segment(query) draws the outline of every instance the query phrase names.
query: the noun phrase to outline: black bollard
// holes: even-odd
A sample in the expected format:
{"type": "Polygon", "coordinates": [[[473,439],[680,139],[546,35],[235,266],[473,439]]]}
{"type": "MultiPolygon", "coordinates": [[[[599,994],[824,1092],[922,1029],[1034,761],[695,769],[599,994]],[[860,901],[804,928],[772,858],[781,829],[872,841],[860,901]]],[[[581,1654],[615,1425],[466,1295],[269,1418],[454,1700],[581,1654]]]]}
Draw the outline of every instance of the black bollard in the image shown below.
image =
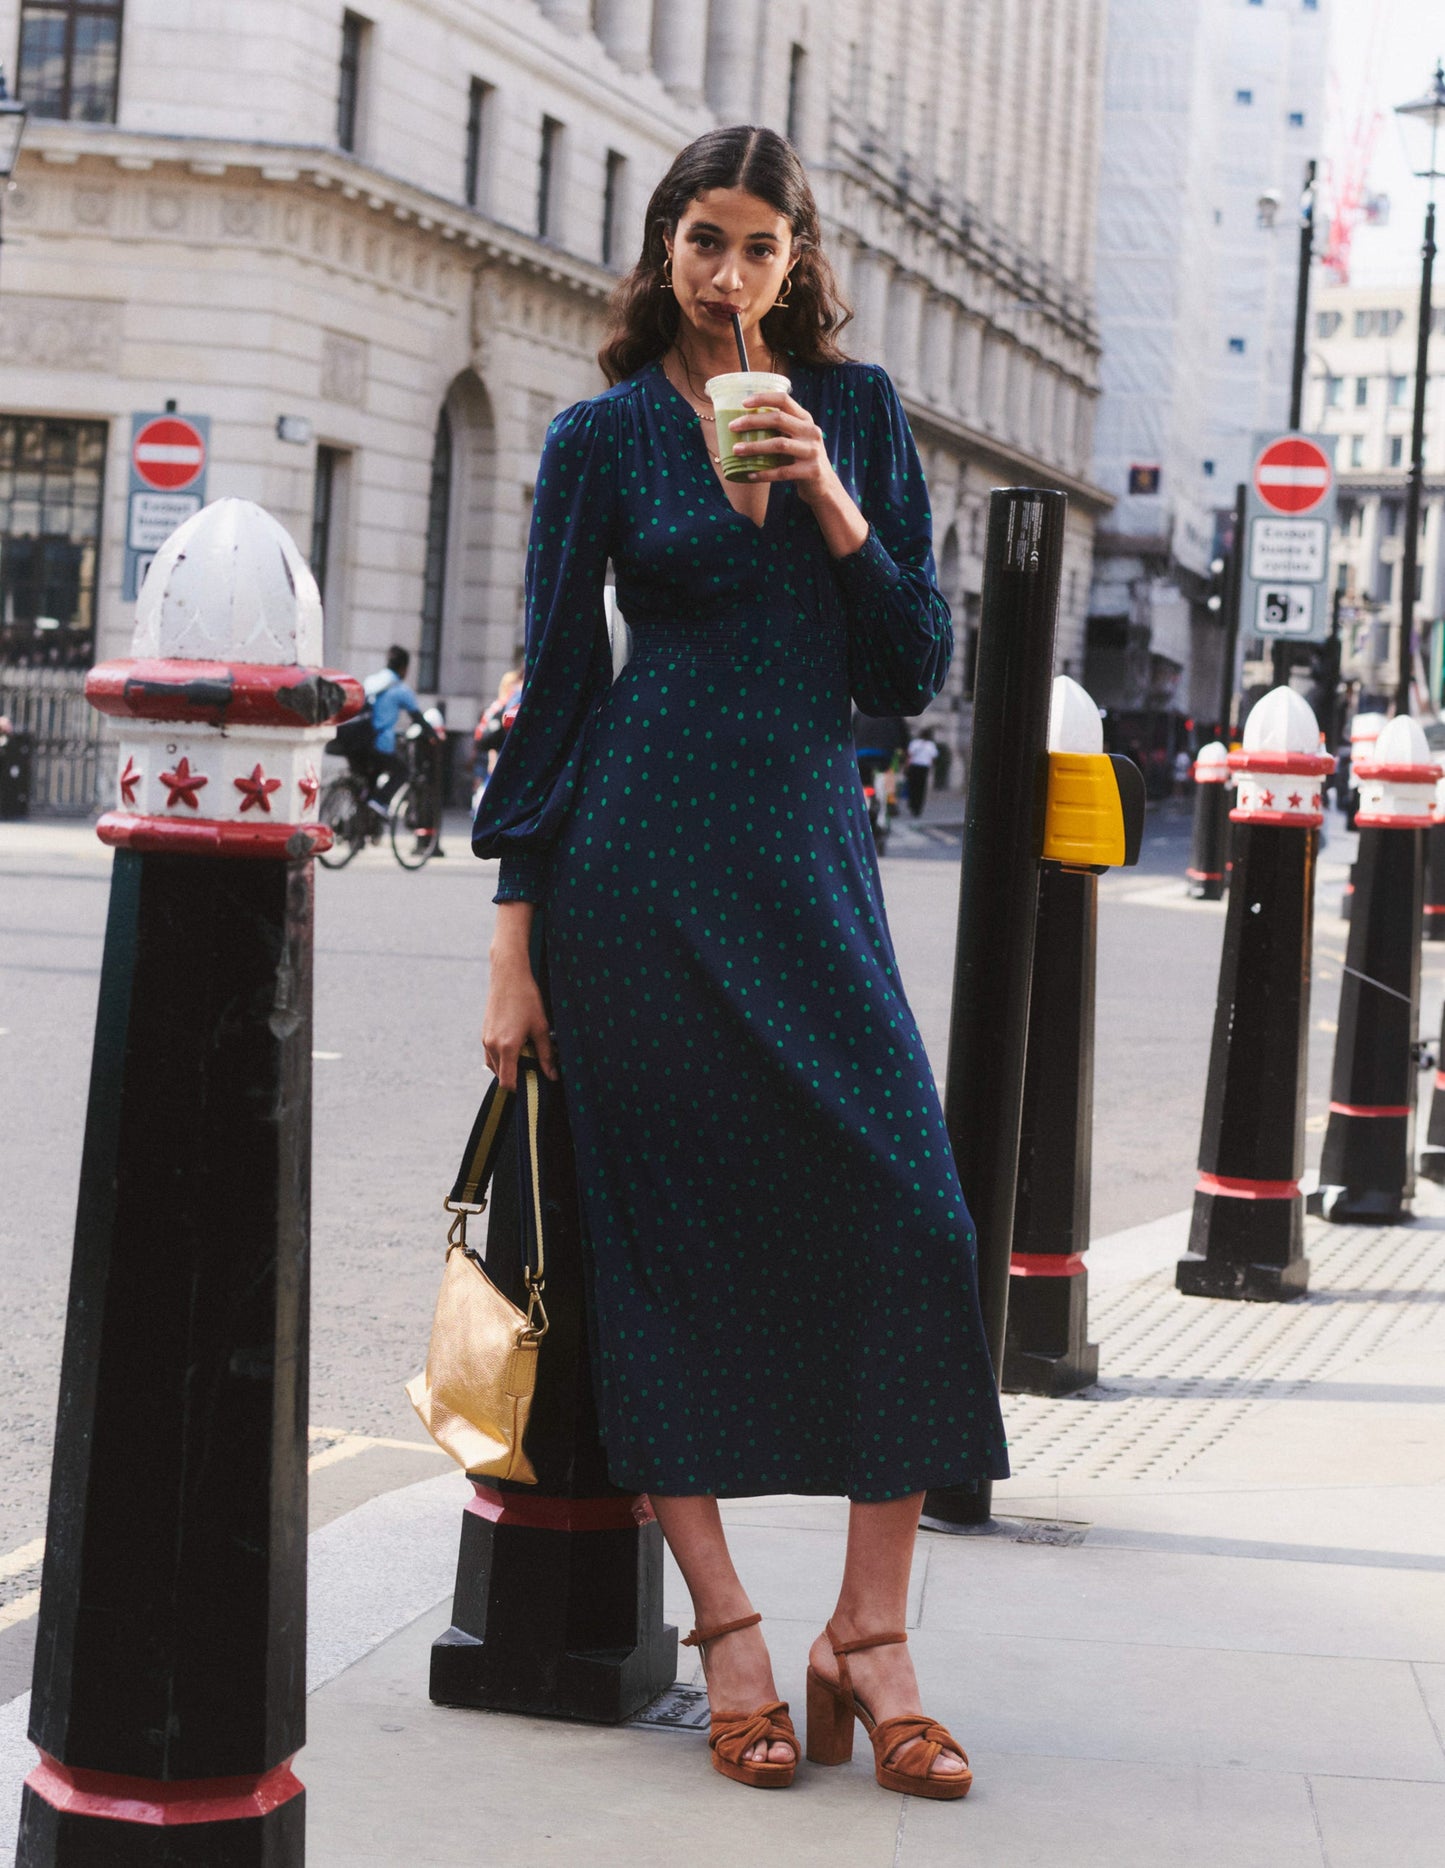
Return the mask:
{"type": "Polygon", "coordinates": [[[304,1792],[289,1767],[304,1738],[312,916],[312,854],[330,834],[316,824],[316,762],[332,721],[361,707],[357,684],[305,665],[322,643],[317,587],[290,538],[258,507],[227,499],[199,512],[161,548],[141,592],[133,660],[96,668],[86,687],[94,705],[122,719],[117,808],[99,822],[101,840],[117,847],[103,960],[64,1349],[29,1730],[42,1758],[24,1788],[18,1868],[298,1868],[304,1858],[304,1792]],[[243,663],[258,640],[287,662],[243,663]]]}
{"type": "Polygon", "coordinates": [[[1230,773],[1228,765],[1228,748],[1219,740],[1202,746],[1193,765],[1195,788],[1191,852],[1186,874],[1189,895],[1195,899],[1217,901],[1224,897],[1226,878],[1230,773]]]}
{"type": "MultiPolygon", "coordinates": [[[[621,1491],[609,1481],[596,1415],[586,1328],[583,1249],[572,1143],[561,1093],[545,1084],[540,1154],[546,1247],[548,1332],[539,1354],[537,1385],[526,1442],[537,1484],[472,1478],[474,1494],[463,1513],[451,1626],[432,1645],[429,1694],[435,1703],[608,1723],[628,1720],[675,1681],[678,1631],[663,1621],[663,1543],[647,1499],[621,1491]]],[[[523,1256],[515,1153],[523,1130],[517,1122],[496,1178],[485,1253],[489,1274],[520,1303],[523,1256]]],[[[537,914],[534,955],[545,978],[543,915],[537,914]]]]}
{"type": "MultiPolygon", "coordinates": [[[[1423,910],[1423,938],[1431,942],[1445,941],[1445,814],[1438,801],[1431,816],[1433,820],[1425,836],[1425,896],[1423,910]]],[[[1437,796],[1445,787],[1445,783],[1437,784],[1437,796]]]]}
{"type": "Polygon", "coordinates": [[[1317,751],[1319,736],[1313,714],[1301,696],[1284,686],[1263,697],[1248,717],[1242,750],[1228,756],[1238,779],[1238,803],[1233,812],[1233,861],[1188,1254],[1177,1262],[1176,1287],[1186,1295],[1267,1301],[1287,1300],[1305,1293],[1309,1267],[1303,1255],[1303,1206],[1299,1184],[1303,1160],[1314,879],[1322,811],[1321,782],[1335,761],[1317,751]]]}
{"type": "Polygon", "coordinates": [[[1437,770],[1418,722],[1400,715],[1380,733],[1369,758],[1357,761],[1359,851],[1356,866],[1356,893],[1341,989],[1329,1111],[1317,1191],[1308,1199],[1309,1210],[1335,1222],[1395,1223],[1407,1217],[1414,1184],[1413,1144],[1423,885],[1423,834],[1431,824],[1437,770]]]}
{"type": "MultiPolygon", "coordinates": [[[[1343,801],[1343,807],[1347,828],[1355,830],[1359,805],[1358,778],[1355,769],[1357,762],[1370,760],[1376,740],[1386,723],[1385,716],[1372,712],[1358,713],[1350,725],[1350,774],[1343,801]]],[[[1341,918],[1347,922],[1351,917],[1356,885],[1356,864],[1352,864],[1341,897],[1341,918]]]]}
{"type": "Polygon", "coordinates": [[[1049,784],[1031,985],[1002,1385],[1009,1391],[1061,1396],[1075,1392],[1097,1379],[1099,1349],[1088,1341],[1088,1278],[1085,1255],[1089,1246],[1098,872],[1109,864],[1137,862],[1145,812],[1143,775],[1130,759],[1104,757],[1099,711],[1085,690],[1066,676],[1054,681],[1049,734],[1049,784]]]}
{"type": "MultiPolygon", "coordinates": [[[[977,1234],[979,1296],[993,1367],[1002,1372],[1031,971],[1038,898],[1038,839],[1047,783],[1046,741],[1067,498],[1060,491],[995,488],[990,498],[944,1110],[960,1179],[977,1234]]],[[[948,1530],[990,1521],[992,1482],[971,1486],[932,1490],[925,1498],[923,1521],[928,1528],[948,1530]]]]}
{"type": "Polygon", "coordinates": [[[1445,1068],[1439,1068],[1445,1061],[1445,1007],[1442,1007],[1441,1032],[1433,1083],[1425,1146],[1421,1152],[1418,1167],[1419,1173],[1428,1179],[1438,1182],[1445,1182],[1445,1068]]]}

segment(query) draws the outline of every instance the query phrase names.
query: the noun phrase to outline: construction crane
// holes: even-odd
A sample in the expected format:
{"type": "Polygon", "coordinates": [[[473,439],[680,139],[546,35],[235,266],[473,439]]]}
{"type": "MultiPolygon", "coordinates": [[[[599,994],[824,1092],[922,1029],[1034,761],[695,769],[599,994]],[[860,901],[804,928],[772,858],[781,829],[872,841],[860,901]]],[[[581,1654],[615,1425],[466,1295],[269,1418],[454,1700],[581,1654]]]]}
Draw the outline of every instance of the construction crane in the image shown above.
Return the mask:
{"type": "Polygon", "coordinates": [[[1330,73],[1331,113],[1341,133],[1338,158],[1333,153],[1326,158],[1324,195],[1328,214],[1328,233],[1321,262],[1338,284],[1348,284],[1352,237],[1357,224],[1379,219],[1383,210],[1380,199],[1369,194],[1367,187],[1372,158],[1384,114],[1378,106],[1378,70],[1382,43],[1386,41],[1394,7],[1388,2],[1373,6],[1365,56],[1355,67],[1354,95],[1348,106],[1342,98],[1338,73],[1330,73]]]}

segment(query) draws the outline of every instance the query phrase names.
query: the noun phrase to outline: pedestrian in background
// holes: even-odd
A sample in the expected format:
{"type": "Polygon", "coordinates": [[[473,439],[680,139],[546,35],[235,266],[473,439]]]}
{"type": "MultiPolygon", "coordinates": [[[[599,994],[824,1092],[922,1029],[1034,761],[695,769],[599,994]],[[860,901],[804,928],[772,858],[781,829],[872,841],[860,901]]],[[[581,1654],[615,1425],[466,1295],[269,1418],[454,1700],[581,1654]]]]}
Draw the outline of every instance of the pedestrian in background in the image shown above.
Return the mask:
{"type": "Polygon", "coordinates": [[[932,769],[940,754],[931,729],[925,729],[908,743],[905,779],[908,806],[911,817],[916,820],[921,817],[924,809],[932,769]]]}
{"type": "Polygon", "coordinates": [[[487,706],[478,720],[473,739],[473,774],[472,807],[474,811],[494,767],[504,739],[507,725],[506,717],[509,704],[517,694],[522,684],[521,670],[511,669],[501,677],[494,701],[487,706]]]}
{"type": "Polygon", "coordinates": [[[909,1574],[924,1489],[1004,1476],[1008,1455],[977,1299],[975,1234],[958,1182],[932,1071],[898,977],[849,733],[848,694],[868,717],[920,714],[942,687],[953,646],[949,610],[936,585],[928,495],[906,415],[883,369],[846,360],[836,338],[848,315],[823,250],[818,210],[797,153],[772,129],[709,131],[680,153],[647,206],[642,257],[616,290],[601,364],[613,387],[553,421],[538,472],[526,573],[527,649],[523,700],[477,812],[475,851],[502,860],[483,1039],[489,1063],[510,1087],[524,1043],[565,1090],[585,1220],[600,1419],[612,1481],[649,1498],[691,1594],[711,1705],[714,1768],[756,1787],[790,1784],[801,1749],[724,1532],[718,1498],[789,1492],[850,1497],[849,1536],[838,1605],[808,1657],[808,1756],[832,1764],[850,1756],[855,1715],[873,1736],[877,1781],[904,1794],[958,1798],[972,1782],[963,1748],[921,1710],[906,1634],[909,1574]],[[717,409],[704,385],[737,370],[735,315],[753,363],[773,377],[717,409]],[[634,650],[614,684],[603,595],[609,559],[634,650]],[[555,1041],[528,952],[540,904],[555,1041]],[[745,477],[723,475],[718,430],[727,422],[745,477]]]}

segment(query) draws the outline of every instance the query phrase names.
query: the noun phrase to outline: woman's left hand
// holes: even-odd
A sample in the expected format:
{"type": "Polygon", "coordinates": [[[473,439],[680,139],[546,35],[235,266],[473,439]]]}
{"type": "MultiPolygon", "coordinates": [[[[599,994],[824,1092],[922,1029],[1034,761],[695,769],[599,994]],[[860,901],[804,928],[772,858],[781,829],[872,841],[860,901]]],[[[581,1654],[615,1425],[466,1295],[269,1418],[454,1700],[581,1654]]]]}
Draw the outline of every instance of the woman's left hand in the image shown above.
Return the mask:
{"type": "Polygon", "coordinates": [[[760,469],[748,477],[753,482],[791,481],[796,484],[800,498],[810,505],[835,497],[842,486],[829,459],[823,433],[810,413],[785,392],[767,391],[748,396],[743,403],[744,410],[765,412],[766,431],[755,430],[746,413],[729,424],[734,436],[733,455],[742,462],[752,455],[786,454],[791,457],[788,466],[760,469]]]}

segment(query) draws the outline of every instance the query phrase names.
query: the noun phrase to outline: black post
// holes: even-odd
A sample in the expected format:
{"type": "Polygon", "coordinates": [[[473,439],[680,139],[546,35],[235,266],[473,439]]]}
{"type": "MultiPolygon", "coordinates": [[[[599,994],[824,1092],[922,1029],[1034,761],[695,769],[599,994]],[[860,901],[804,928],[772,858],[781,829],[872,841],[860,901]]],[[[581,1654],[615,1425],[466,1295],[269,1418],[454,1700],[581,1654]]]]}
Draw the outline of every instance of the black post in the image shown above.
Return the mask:
{"type": "Polygon", "coordinates": [[[1437,1065],[1434,1075],[1425,1146],[1422,1150],[1419,1161],[1419,1173],[1428,1179],[1438,1182],[1445,1182],[1445,1007],[1442,1007],[1441,1033],[1437,1053],[1437,1065]]]}
{"type": "Polygon", "coordinates": [[[1195,791],[1191,851],[1186,874],[1189,894],[1196,899],[1215,901],[1222,899],[1225,889],[1228,832],[1229,776],[1227,747],[1218,740],[1201,747],[1193,768],[1195,791]]]}
{"type": "Polygon", "coordinates": [[[1244,482],[1236,485],[1233,519],[1233,535],[1229,553],[1224,609],[1225,635],[1223,650],[1219,718],[1225,740],[1230,740],[1237,725],[1236,665],[1240,630],[1244,571],[1247,490],[1244,482]]]}
{"type": "Polygon", "coordinates": [[[1239,801],[1233,813],[1233,862],[1188,1255],[1177,1262],[1176,1286],[1187,1295],[1278,1301],[1299,1296],[1307,1289],[1308,1264],[1303,1255],[1303,1206],[1299,1184],[1303,1160],[1313,902],[1319,824],[1323,821],[1321,785],[1334,760],[1318,752],[1318,727],[1304,699],[1287,688],[1276,688],[1252,709],[1242,749],[1229,758],[1238,775],[1239,801]]]}
{"type": "Polygon", "coordinates": [[[1432,277],[1435,248],[1435,204],[1432,198],[1427,208],[1422,249],[1421,285],[1418,320],[1410,469],[1407,481],[1404,537],[1401,562],[1400,634],[1394,704],[1396,716],[1409,713],[1413,663],[1413,642],[1419,538],[1424,479],[1424,441],[1429,342],[1432,311],[1432,277]]]}
{"type": "Polygon", "coordinates": [[[1312,158],[1307,164],[1300,206],[1300,227],[1297,278],[1297,294],[1288,428],[1293,433],[1301,429],[1303,390],[1305,369],[1310,271],[1313,255],[1313,245],[1316,163],[1312,158]]]}
{"type": "Polygon", "coordinates": [[[1431,942],[1445,941],[1445,820],[1437,807],[1430,829],[1425,834],[1426,848],[1423,917],[1423,938],[1431,942]]]}
{"type": "MultiPolygon", "coordinates": [[[[1055,634],[1067,500],[1059,491],[996,488],[991,494],[980,629],[945,1104],[945,1114],[963,1191],[977,1230],[979,1296],[994,1369],[1002,1371],[1039,868],[1037,858],[1047,777],[1046,749],[1055,634]]],[[[923,1522],[940,1530],[988,1522],[991,1514],[991,1483],[928,1492],[923,1522]]]]}
{"type": "Polygon", "coordinates": [[[289,1767],[304,1738],[313,850],[330,834],[315,826],[315,767],[328,721],[362,704],[356,683],[297,664],[320,645],[320,604],[300,553],[264,512],[225,500],[200,512],[163,547],[146,584],[152,641],[174,641],[187,652],[95,669],[86,689],[101,710],[123,716],[118,809],[100,820],[101,839],[117,847],[104,949],[65,1338],[29,1729],[42,1757],[23,1792],[18,1868],[298,1868],[304,1858],[304,1792],[289,1767]],[[296,664],[245,664],[229,640],[234,578],[249,594],[242,627],[296,643],[296,664]]]}
{"type": "MultiPolygon", "coordinates": [[[[596,1417],[585,1323],[585,1266],[571,1135],[561,1092],[546,1084],[540,1152],[546,1233],[548,1333],[538,1361],[538,1379],[526,1444],[538,1480],[535,1485],[473,1478],[474,1496],[463,1512],[451,1625],[432,1645],[429,1695],[435,1703],[608,1723],[628,1720],[673,1683],[676,1671],[677,1631],[663,1620],[663,1549],[661,1533],[647,1500],[619,1490],[609,1480],[596,1417]]],[[[516,1168],[505,1156],[495,1180],[484,1258],[490,1274],[522,1303],[522,1245],[516,1168]]],[[[534,963],[545,977],[543,916],[535,921],[534,963]]],[[[521,1144],[521,1124],[514,1125],[511,1147],[521,1144]]]]}
{"type": "Polygon", "coordinates": [[[1359,847],[1354,901],[1341,991],[1329,1110],[1317,1191],[1309,1197],[1309,1210],[1335,1222],[1395,1223],[1408,1216],[1414,1181],[1413,1145],[1423,880],[1423,833],[1431,821],[1436,770],[1418,722],[1398,715],[1380,735],[1369,759],[1357,762],[1359,847]]]}
{"type": "Polygon", "coordinates": [[[1031,989],[1002,1383],[1008,1391],[1053,1395],[1074,1393],[1097,1379],[1099,1352],[1088,1340],[1088,1273],[1083,1257],[1089,1245],[1098,884],[1096,874],[1047,864],[1041,870],[1031,989]]]}

